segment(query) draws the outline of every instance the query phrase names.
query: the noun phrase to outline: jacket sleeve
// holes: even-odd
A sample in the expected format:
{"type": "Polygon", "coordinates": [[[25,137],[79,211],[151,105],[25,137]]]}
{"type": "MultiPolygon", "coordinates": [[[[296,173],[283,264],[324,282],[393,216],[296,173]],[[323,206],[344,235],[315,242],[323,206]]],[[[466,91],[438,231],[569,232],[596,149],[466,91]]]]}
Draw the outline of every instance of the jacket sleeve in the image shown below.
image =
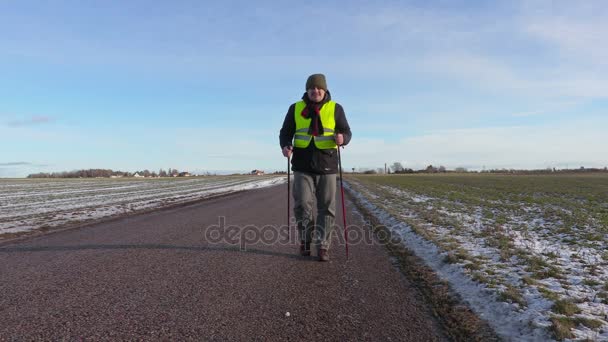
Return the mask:
{"type": "Polygon", "coordinates": [[[287,146],[291,146],[293,145],[292,141],[295,133],[295,119],[294,114],[295,108],[295,104],[292,104],[289,108],[284,120],[282,127],[280,131],[280,137],[279,135],[280,145],[281,149],[287,146]]]}
{"type": "Polygon", "coordinates": [[[343,108],[340,104],[336,104],[335,114],[336,128],[336,132],[344,134],[344,145],[347,145],[350,141],[352,137],[352,133],[349,125],[343,108]]]}

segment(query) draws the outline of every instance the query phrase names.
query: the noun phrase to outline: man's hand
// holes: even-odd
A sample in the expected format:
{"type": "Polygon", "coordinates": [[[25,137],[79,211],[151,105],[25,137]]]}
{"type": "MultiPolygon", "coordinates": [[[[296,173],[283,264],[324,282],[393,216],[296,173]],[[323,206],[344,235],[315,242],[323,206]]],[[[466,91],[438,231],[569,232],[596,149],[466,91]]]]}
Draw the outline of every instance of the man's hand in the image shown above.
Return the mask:
{"type": "Polygon", "coordinates": [[[339,146],[343,145],[344,141],[344,139],[343,134],[339,133],[335,135],[335,141],[338,146],[339,146]]]}
{"type": "Polygon", "coordinates": [[[291,156],[293,148],[293,146],[285,146],[282,150],[283,156],[289,158],[291,156]]]}

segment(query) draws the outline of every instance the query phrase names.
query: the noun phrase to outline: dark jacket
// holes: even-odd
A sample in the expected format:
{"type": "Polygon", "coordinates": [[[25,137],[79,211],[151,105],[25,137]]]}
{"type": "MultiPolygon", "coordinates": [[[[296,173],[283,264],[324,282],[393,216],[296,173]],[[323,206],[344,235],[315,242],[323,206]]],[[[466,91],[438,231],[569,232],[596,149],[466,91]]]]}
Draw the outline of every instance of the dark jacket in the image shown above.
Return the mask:
{"type": "MultiPolygon", "coordinates": [[[[293,148],[292,162],[292,170],[320,174],[333,174],[338,172],[338,161],[336,149],[322,150],[317,148],[312,140],[307,148],[293,148]]],[[[292,104],[289,108],[280,131],[280,143],[281,149],[287,146],[293,146],[293,139],[295,132],[296,126],[294,114],[296,104],[292,104]]],[[[335,112],[335,132],[344,134],[344,146],[350,142],[352,134],[342,106],[336,103],[335,112]]],[[[325,98],[322,102],[322,105],[331,100],[331,95],[327,90],[325,98]]],[[[321,127],[321,122],[319,116],[313,116],[311,120],[318,120],[317,124],[321,127]]],[[[302,97],[308,106],[310,102],[306,93],[302,97]]]]}

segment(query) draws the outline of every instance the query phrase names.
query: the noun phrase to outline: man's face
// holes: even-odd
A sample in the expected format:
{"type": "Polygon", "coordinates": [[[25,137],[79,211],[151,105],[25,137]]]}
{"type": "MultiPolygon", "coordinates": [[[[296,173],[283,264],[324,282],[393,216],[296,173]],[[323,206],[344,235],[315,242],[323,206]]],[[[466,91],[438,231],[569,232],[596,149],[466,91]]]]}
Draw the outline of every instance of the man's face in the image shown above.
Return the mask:
{"type": "Polygon", "coordinates": [[[314,87],[307,90],[308,99],[309,98],[312,102],[316,102],[316,103],[320,102],[324,99],[326,91],[324,89],[316,88],[318,87],[314,87]]]}

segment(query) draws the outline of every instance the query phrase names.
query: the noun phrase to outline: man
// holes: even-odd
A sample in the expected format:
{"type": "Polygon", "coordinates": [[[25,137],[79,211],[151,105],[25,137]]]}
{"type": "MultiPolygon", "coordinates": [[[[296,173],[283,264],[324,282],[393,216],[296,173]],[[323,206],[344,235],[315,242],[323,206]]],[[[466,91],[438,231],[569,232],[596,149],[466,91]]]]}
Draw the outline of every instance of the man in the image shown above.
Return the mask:
{"type": "Polygon", "coordinates": [[[327,86],[326,79],[323,74],[314,74],[308,77],[306,84],[306,91],[302,97],[302,101],[292,104],[289,108],[280,131],[280,144],[284,157],[290,157],[293,152],[292,167],[294,174],[293,196],[294,200],[294,211],[300,238],[300,255],[305,256],[310,256],[310,245],[315,231],[317,250],[317,255],[320,261],[329,261],[328,251],[330,246],[331,234],[334,227],[336,207],[336,175],[338,168],[337,147],[348,144],[351,138],[351,132],[342,106],[331,100],[331,96],[327,86]],[[316,198],[317,210],[316,225],[313,217],[313,206],[316,198]]]}

